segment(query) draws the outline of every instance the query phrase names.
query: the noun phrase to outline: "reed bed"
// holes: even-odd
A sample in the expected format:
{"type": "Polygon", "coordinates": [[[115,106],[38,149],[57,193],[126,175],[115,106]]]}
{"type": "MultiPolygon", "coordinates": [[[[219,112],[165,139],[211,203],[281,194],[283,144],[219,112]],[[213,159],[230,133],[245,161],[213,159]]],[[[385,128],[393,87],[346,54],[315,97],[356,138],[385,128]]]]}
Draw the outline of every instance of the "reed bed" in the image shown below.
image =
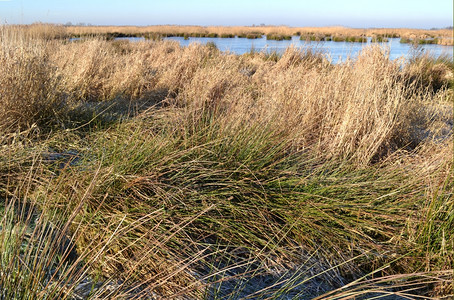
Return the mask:
{"type": "Polygon", "coordinates": [[[298,36],[328,36],[341,38],[352,37],[359,37],[363,36],[368,37],[400,38],[424,40],[437,38],[437,43],[443,45],[453,45],[453,31],[448,29],[425,30],[421,29],[398,28],[358,29],[339,26],[335,27],[297,27],[275,26],[233,26],[229,27],[207,26],[177,26],[164,25],[160,26],[148,26],[144,27],[124,26],[74,26],[66,27],[68,34],[77,36],[84,35],[93,35],[106,34],[116,32],[134,36],[143,36],[149,33],[158,34],[165,36],[178,36],[184,34],[196,33],[200,35],[206,36],[210,34],[217,34],[217,36],[245,36],[251,34],[287,36],[297,35],[298,36]]]}
{"type": "Polygon", "coordinates": [[[263,32],[263,34],[276,33],[283,35],[298,35],[311,32],[319,34],[341,35],[355,35],[359,36],[363,34],[370,36],[373,34],[378,34],[385,35],[389,37],[396,37],[416,35],[419,36],[425,35],[430,36],[432,35],[444,37],[452,37],[452,30],[446,29],[429,30],[419,29],[399,28],[367,29],[357,29],[339,26],[335,27],[297,27],[275,26],[230,26],[226,27],[222,26],[187,26],[158,25],[154,26],[137,27],[135,26],[70,26],[66,29],[71,33],[79,34],[84,33],[99,33],[114,32],[135,33],[154,32],[165,33],[194,32],[211,32],[219,34],[227,33],[236,35],[241,32],[249,33],[252,32],[263,32]]]}
{"type": "Polygon", "coordinates": [[[29,36],[44,39],[60,39],[90,37],[102,37],[109,40],[121,37],[142,37],[153,40],[159,40],[166,37],[210,37],[231,38],[235,37],[255,39],[266,35],[268,39],[282,40],[288,39],[292,36],[300,36],[301,40],[363,42],[365,37],[371,37],[374,42],[386,42],[388,38],[401,38],[403,42],[421,44],[426,43],[453,46],[453,31],[448,29],[440,29],[430,30],[399,28],[392,29],[358,29],[343,27],[297,27],[275,26],[233,26],[229,27],[211,26],[177,26],[173,25],[151,26],[67,26],[39,23],[29,25],[11,26],[29,36]]]}
{"type": "Polygon", "coordinates": [[[2,210],[0,280],[1,296],[22,299],[139,299],[162,298],[187,299],[290,298],[342,299],[348,297],[399,295],[410,297],[449,297],[453,295],[454,245],[452,157],[453,61],[421,54],[404,61],[391,61],[385,49],[375,46],[363,50],[358,57],[334,66],[326,56],[311,49],[288,48],[283,55],[252,52],[241,56],[220,52],[216,47],[193,44],[187,47],[168,41],[130,43],[94,38],[70,43],[27,33],[23,28],[4,26],[0,28],[0,155],[0,194],[2,210]]]}

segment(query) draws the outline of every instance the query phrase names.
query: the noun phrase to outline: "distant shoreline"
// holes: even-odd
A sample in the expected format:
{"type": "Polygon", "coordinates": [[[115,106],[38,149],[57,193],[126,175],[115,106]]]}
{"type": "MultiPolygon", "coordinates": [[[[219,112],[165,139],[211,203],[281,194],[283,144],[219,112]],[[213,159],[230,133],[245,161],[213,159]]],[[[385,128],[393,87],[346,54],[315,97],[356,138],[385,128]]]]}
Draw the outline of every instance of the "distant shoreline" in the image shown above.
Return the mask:
{"type": "Polygon", "coordinates": [[[412,35],[421,36],[426,36],[453,37],[453,29],[423,29],[401,28],[352,28],[340,26],[318,27],[299,27],[277,26],[201,26],[163,25],[153,25],[151,26],[65,26],[69,32],[89,32],[96,33],[115,32],[128,33],[137,32],[142,33],[146,32],[169,33],[206,33],[229,34],[235,34],[261,32],[265,34],[275,33],[289,35],[297,35],[305,33],[331,34],[348,35],[364,35],[368,36],[390,34],[398,35],[402,37],[407,37],[412,35]]]}
{"type": "Polygon", "coordinates": [[[355,36],[367,36],[371,37],[375,35],[396,35],[407,38],[413,36],[421,38],[426,37],[434,37],[453,38],[453,28],[433,29],[399,28],[353,28],[342,26],[312,27],[297,27],[268,25],[264,26],[210,26],[188,25],[161,25],[139,26],[121,25],[121,26],[85,25],[69,25],[38,23],[27,25],[4,25],[2,26],[23,27],[34,27],[38,28],[47,27],[60,27],[65,29],[68,33],[77,34],[83,33],[88,34],[115,32],[127,34],[151,33],[149,32],[177,34],[178,33],[215,33],[219,35],[226,34],[262,33],[265,35],[273,33],[287,35],[316,34],[346,35],[355,36]]]}
{"type": "Polygon", "coordinates": [[[338,26],[326,27],[298,27],[276,26],[191,26],[169,25],[137,26],[80,26],[37,23],[30,25],[3,25],[14,27],[24,27],[41,34],[46,34],[47,38],[69,38],[91,36],[100,36],[107,39],[112,39],[120,37],[145,37],[146,39],[157,40],[168,37],[212,37],[227,38],[240,37],[253,39],[260,38],[265,35],[267,39],[280,40],[290,39],[291,36],[299,36],[310,41],[331,40],[361,41],[368,37],[380,42],[390,38],[401,38],[402,43],[423,44],[435,44],[453,46],[453,29],[438,29],[434,30],[403,28],[375,28],[363,29],[338,26]]]}

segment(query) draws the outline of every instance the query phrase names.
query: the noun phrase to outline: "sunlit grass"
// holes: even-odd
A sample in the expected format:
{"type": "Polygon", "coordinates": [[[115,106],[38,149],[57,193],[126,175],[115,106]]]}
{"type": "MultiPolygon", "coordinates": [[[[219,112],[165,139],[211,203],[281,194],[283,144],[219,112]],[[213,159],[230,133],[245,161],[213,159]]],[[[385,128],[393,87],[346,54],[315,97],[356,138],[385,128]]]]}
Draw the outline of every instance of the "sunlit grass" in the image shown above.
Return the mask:
{"type": "Polygon", "coordinates": [[[452,272],[454,268],[452,156],[452,60],[419,54],[402,63],[390,60],[385,48],[368,47],[356,59],[334,65],[322,54],[310,49],[288,48],[284,54],[252,52],[239,56],[219,51],[213,44],[180,47],[178,43],[163,41],[134,43],[93,38],[73,43],[33,36],[11,27],[0,28],[0,102],[0,196],[2,203],[0,287],[3,297],[23,299],[82,299],[167,298],[214,299],[258,298],[337,299],[391,295],[452,297],[452,272]]]}

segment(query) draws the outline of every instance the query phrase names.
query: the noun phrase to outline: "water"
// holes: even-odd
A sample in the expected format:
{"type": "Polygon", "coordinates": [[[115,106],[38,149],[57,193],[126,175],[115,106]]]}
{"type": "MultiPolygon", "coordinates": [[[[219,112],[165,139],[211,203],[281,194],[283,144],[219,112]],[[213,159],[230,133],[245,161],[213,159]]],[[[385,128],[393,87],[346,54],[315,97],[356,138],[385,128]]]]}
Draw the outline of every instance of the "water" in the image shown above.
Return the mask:
{"type": "Polygon", "coordinates": [[[115,40],[127,40],[133,42],[138,42],[145,41],[147,40],[143,37],[117,37],[119,38],[115,38],[115,40]]]}
{"type": "MultiPolygon", "coordinates": [[[[181,46],[187,46],[191,43],[196,43],[205,44],[209,42],[214,42],[220,51],[229,51],[236,54],[243,54],[249,52],[253,49],[256,51],[276,52],[283,53],[287,47],[292,45],[296,47],[305,48],[310,48],[326,54],[331,58],[333,62],[345,61],[349,57],[353,58],[365,47],[376,43],[372,43],[369,37],[367,43],[359,43],[324,41],[325,42],[305,41],[301,41],[298,36],[293,36],[291,40],[284,40],[282,41],[268,40],[264,37],[260,39],[232,38],[190,38],[186,40],[182,37],[169,37],[164,39],[178,41],[181,46]]],[[[390,52],[390,59],[396,59],[402,57],[407,57],[415,52],[415,47],[410,44],[400,44],[400,38],[390,38],[388,42],[379,44],[385,47],[388,47],[390,52]]],[[[442,55],[446,55],[452,59],[453,57],[453,46],[446,46],[430,44],[426,45],[420,45],[416,51],[427,51],[432,55],[436,57],[442,55]]]]}
{"type": "MultiPolygon", "coordinates": [[[[344,61],[349,57],[355,58],[363,48],[372,44],[377,44],[379,43],[371,43],[371,38],[367,38],[367,43],[336,42],[330,41],[317,42],[313,41],[301,41],[298,36],[293,36],[291,40],[275,41],[277,40],[266,40],[265,35],[262,39],[230,38],[190,38],[186,40],[182,37],[170,37],[163,39],[178,41],[181,46],[187,46],[191,43],[197,43],[204,44],[211,42],[215,43],[219,50],[224,51],[228,51],[237,54],[242,54],[250,52],[252,50],[259,51],[283,53],[285,49],[292,45],[301,48],[309,48],[324,53],[329,56],[334,63],[344,61]]],[[[379,44],[389,49],[390,53],[390,59],[394,60],[401,57],[407,57],[418,51],[426,51],[436,57],[444,55],[453,59],[453,46],[445,46],[433,44],[420,45],[416,48],[411,44],[404,44],[400,43],[400,38],[390,38],[388,42],[379,44]]],[[[125,37],[123,38],[117,38],[114,40],[128,40],[132,42],[147,41],[142,37],[125,37]]],[[[79,38],[73,38],[69,40],[79,40],[79,38]]]]}

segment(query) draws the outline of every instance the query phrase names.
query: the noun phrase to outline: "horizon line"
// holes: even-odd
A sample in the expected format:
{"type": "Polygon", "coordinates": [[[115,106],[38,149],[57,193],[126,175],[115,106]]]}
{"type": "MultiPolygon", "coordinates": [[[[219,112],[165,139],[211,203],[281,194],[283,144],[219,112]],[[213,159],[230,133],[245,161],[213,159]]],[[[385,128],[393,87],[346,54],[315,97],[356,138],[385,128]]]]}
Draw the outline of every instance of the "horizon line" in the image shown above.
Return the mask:
{"type": "Polygon", "coordinates": [[[426,28],[418,27],[385,27],[387,26],[379,27],[375,26],[371,27],[355,27],[344,25],[311,26],[293,26],[281,24],[277,25],[273,24],[269,24],[235,25],[206,25],[184,24],[162,24],[134,25],[130,24],[114,25],[103,25],[81,22],[73,24],[72,22],[63,23],[59,23],[45,22],[37,21],[39,22],[27,23],[13,23],[1,24],[4,25],[33,25],[42,24],[57,25],[69,27],[73,26],[74,27],[142,27],[165,26],[176,26],[186,27],[190,26],[197,27],[277,27],[300,28],[321,28],[342,27],[352,29],[409,29],[432,30],[452,30],[454,26],[450,25],[443,27],[424,27],[426,28]]]}

